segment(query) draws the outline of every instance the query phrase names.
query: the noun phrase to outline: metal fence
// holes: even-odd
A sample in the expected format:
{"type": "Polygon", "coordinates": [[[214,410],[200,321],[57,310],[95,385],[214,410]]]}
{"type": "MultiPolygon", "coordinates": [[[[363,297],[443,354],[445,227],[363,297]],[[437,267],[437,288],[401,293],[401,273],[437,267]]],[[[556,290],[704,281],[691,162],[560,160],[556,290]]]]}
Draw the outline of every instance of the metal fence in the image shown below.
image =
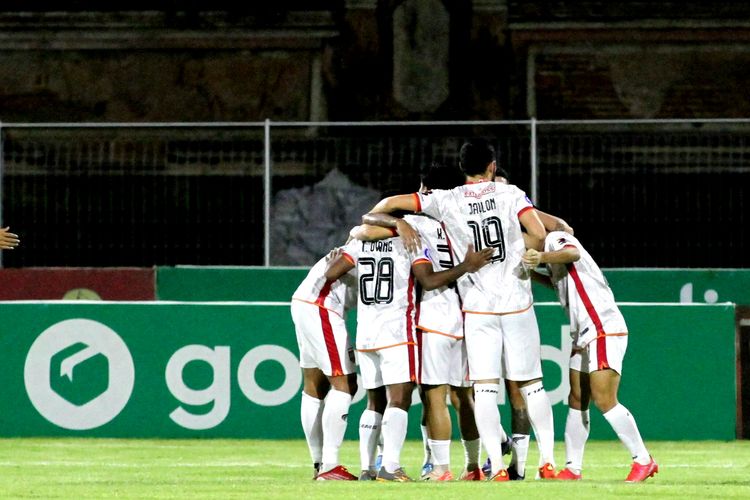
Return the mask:
{"type": "Polygon", "coordinates": [[[105,124],[1,124],[0,191],[3,223],[22,235],[23,247],[3,255],[4,266],[140,266],[163,265],[309,265],[332,246],[342,242],[350,226],[383,194],[416,190],[419,167],[432,161],[456,163],[462,142],[477,135],[492,138],[499,152],[499,163],[511,173],[511,181],[527,191],[541,209],[566,218],[601,265],[608,267],[642,266],[743,267],[750,264],[746,232],[750,120],[530,121],[310,123],[305,122],[105,124]]]}

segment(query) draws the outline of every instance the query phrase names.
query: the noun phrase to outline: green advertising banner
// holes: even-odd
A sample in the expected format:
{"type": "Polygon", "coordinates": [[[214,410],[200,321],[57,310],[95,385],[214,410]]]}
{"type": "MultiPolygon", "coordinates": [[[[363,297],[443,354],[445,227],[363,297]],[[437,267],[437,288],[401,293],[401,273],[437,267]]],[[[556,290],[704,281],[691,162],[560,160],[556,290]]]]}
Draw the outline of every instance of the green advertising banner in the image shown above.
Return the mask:
{"type": "MultiPolygon", "coordinates": [[[[230,300],[253,301],[287,301],[310,269],[304,268],[219,267],[158,267],[157,272],[157,298],[163,300],[200,301],[223,301],[230,300]]],[[[717,303],[722,302],[750,305],[750,270],[738,269],[643,269],[605,269],[604,273],[618,301],[623,302],[717,303]]],[[[537,302],[553,302],[557,300],[553,291],[534,283],[534,295],[537,302]]]]}
{"type": "MultiPolygon", "coordinates": [[[[0,343],[4,358],[0,389],[5,408],[0,414],[0,436],[201,437],[302,438],[299,415],[301,381],[297,349],[288,304],[67,302],[0,302],[2,317],[13,318],[13,328],[5,328],[0,343]]],[[[619,399],[634,413],[645,439],[733,439],[735,435],[735,398],[734,305],[643,305],[622,306],[631,331],[619,399]]],[[[568,325],[559,305],[540,304],[536,309],[542,333],[545,385],[555,408],[557,437],[562,441],[567,399],[568,325]]],[[[592,411],[592,439],[616,437],[596,410],[592,411]]],[[[347,438],[356,439],[358,418],[365,405],[360,391],[350,414],[347,438]]],[[[419,438],[419,400],[410,411],[410,438],[419,438]]],[[[506,429],[509,423],[506,403],[502,408],[506,429]]]]}
{"type": "Polygon", "coordinates": [[[285,302],[290,301],[293,293],[309,272],[309,268],[272,267],[219,267],[186,266],[182,267],[157,267],[156,294],[158,300],[191,301],[258,301],[285,302]]]}

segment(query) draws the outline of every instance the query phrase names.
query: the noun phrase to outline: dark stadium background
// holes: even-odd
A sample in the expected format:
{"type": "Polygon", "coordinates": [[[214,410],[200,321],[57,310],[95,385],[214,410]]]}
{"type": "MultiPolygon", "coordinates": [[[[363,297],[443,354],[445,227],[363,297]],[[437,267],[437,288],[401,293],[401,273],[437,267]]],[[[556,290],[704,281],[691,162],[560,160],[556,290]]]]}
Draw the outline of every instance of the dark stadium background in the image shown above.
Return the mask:
{"type": "MultiPolygon", "coordinates": [[[[529,124],[498,125],[487,121],[537,119],[538,206],[569,221],[601,267],[748,268],[748,212],[750,117],[750,3],[729,1],[479,0],[289,0],[239,2],[222,0],[80,1],[5,0],[0,5],[0,220],[22,236],[22,248],[2,254],[2,267],[82,267],[264,264],[264,120],[272,120],[272,194],[312,185],[336,167],[377,192],[413,191],[419,166],[434,160],[455,163],[462,140],[480,134],[494,139],[500,163],[522,189],[531,190],[529,124]],[[305,126],[306,122],[380,122],[379,126],[305,126]],[[396,127],[393,121],[470,123],[396,127]],[[206,123],[258,123],[254,126],[206,127],[206,123]],[[174,125],[130,127],[133,123],[174,125]]],[[[737,335],[742,365],[750,365],[750,337],[737,335]]]]}

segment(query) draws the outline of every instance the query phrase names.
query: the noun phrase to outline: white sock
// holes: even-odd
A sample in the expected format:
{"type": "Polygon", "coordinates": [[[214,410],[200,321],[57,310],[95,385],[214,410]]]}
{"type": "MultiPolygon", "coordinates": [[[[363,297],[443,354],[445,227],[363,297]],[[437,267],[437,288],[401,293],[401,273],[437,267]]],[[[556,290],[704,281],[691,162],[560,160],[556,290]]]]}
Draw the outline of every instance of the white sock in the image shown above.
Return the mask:
{"type": "Polygon", "coordinates": [[[383,443],[383,454],[382,463],[387,472],[393,472],[400,467],[400,455],[406,436],[408,421],[408,413],[400,408],[390,407],[385,410],[383,417],[382,427],[383,443]]]}
{"type": "Polygon", "coordinates": [[[451,440],[434,440],[430,439],[429,443],[433,456],[435,465],[442,466],[446,470],[450,469],[450,450],[451,440]]]}
{"type": "Polygon", "coordinates": [[[530,435],[526,434],[513,434],[512,455],[511,464],[514,465],[517,472],[520,476],[525,476],[525,471],[529,445],[530,441],[530,435]]]}
{"type": "Polygon", "coordinates": [[[347,417],[352,398],[350,394],[336,390],[331,390],[327,396],[322,415],[323,437],[322,464],[321,471],[328,471],[339,465],[339,450],[343,440],[347,425],[347,417]]]}
{"type": "Polygon", "coordinates": [[[361,470],[366,470],[375,471],[375,463],[378,443],[381,433],[381,426],[383,415],[375,411],[366,409],[362,413],[359,424],[359,441],[361,466],[361,470]]]}
{"type": "Polygon", "coordinates": [[[491,461],[492,467],[492,475],[505,468],[502,452],[502,436],[504,432],[501,426],[500,415],[497,404],[497,399],[500,389],[500,384],[478,384],[474,383],[475,401],[475,417],[477,428],[479,432],[481,440],[491,461]]]}
{"type": "Polygon", "coordinates": [[[583,411],[569,408],[566,421],[565,432],[566,462],[566,468],[577,474],[581,474],[583,461],[584,447],[589,435],[590,426],[589,411],[585,410],[583,411]]]}
{"type": "Polygon", "coordinates": [[[649,463],[651,459],[639,432],[636,422],[625,406],[618,404],[603,415],[615,431],[619,438],[632,455],[634,461],[640,464],[645,465],[649,463]]]}
{"type": "Polygon", "coordinates": [[[322,415],[324,407],[322,400],[313,397],[303,392],[302,394],[300,411],[301,417],[301,422],[313,463],[321,464],[322,460],[323,434],[322,425],[322,415]]]}
{"type": "Polygon", "coordinates": [[[555,465],[554,456],[554,429],[552,409],[549,399],[545,390],[544,390],[542,382],[536,382],[521,388],[522,395],[526,403],[529,419],[533,429],[539,450],[540,456],[540,460],[539,465],[541,466],[547,463],[555,465]]]}
{"type": "Polygon", "coordinates": [[[477,438],[477,439],[467,441],[462,439],[462,444],[464,449],[465,461],[465,466],[466,470],[473,470],[477,468],[479,464],[481,448],[481,439],[477,438]]]}
{"type": "Polygon", "coordinates": [[[430,463],[432,462],[432,455],[430,446],[429,441],[428,431],[426,425],[421,425],[421,432],[423,441],[424,455],[423,464],[430,463]]]}

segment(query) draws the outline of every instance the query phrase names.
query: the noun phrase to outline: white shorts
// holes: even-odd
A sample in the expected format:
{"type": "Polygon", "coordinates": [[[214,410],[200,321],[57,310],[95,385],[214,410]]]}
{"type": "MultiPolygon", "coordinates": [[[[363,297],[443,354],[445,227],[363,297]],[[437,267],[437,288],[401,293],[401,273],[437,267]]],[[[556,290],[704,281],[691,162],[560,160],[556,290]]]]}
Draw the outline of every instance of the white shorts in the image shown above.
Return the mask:
{"type": "Polygon", "coordinates": [[[291,312],[296,334],[300,357],[300,367],[305,368],[318,368],[327,376],[331,377],[355,373],[356,369],[354,351],[347,332],[344,319],[329,310],[309,303],[293,300],[291,307],[291,312]]]}
{"type": "Polygon", "coordinates": [[[527,381],[542,377],[540,336],[534,309],[531,307],[523,312],[502,315],[469,313],[465,313],[465,339],[468,356],[470,380],[487,380],[503,378],[514,381],[527,381]]]}
{"type": "Polygon", "coordinates": [[[617,334],[613,335],[607,335],[597,338],[591,342],[583,349],[574,349],[571,356],[569,365],[571,369],[584,373],[590,373],[599,370],[610,368],[621,375],[624,356],[627,348],[628,338],[627,334],[617,334]]]}
{"type": "Polygon", "coordinates": [[[420,370],[419,383],[429,385],[440,385],[447,384],[457,387],[467,387],[472,385],[468,379],[468,360],[464,342],[462,338],[457,338],[439,333],[424,331],[418,328],[417,332],[419,348],[419,364],[420,370]]]}
{"type": "Polygon", "coordinates": [[[364,389],[373,389],[384,386],[410,382],[417,383],[418,363],[416,346],[411,344],[404,344],[376,350],[358,351],[358,358],[362,383],[364,389]]]}

